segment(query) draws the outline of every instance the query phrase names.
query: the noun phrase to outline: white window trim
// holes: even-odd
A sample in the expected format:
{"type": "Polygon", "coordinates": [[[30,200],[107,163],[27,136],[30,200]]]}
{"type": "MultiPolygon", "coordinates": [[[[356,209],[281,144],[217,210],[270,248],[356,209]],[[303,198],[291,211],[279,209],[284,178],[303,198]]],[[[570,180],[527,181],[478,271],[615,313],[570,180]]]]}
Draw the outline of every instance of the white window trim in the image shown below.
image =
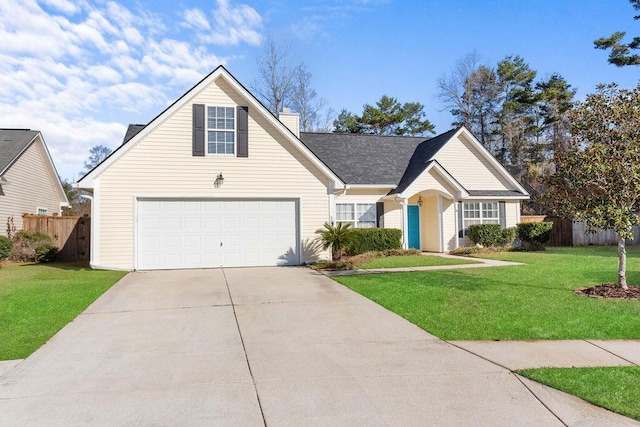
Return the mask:
{"type": "Polygon", "coordinates": [[[238,126],[237,119],[237,110],[236,105],[227,104],[221,103],[223,104],[205,104],[205,156],[214,156],[237,157],[237,136],[238,132],[237,130],[238,126]],[[209,131],[229,131],[225,129],[210,129],[208,126],[208,109],[211,107],[218,107],[231,108],[233,109],[234,123],[234,127],[233,131],[234,135],[234,153],[209,153],[208,148],[209,141],[208,136],[209,131]]]}
{"type": "Polygon", "coordinates": [[[474,224],[500,224],[500,206],[499,201],[495,200],[467,200],[462,202],[462,218],[463,236],[466,237],[468,236],[468,231],[469,225],[473,225],[472,224],[466,225],[466,222],[471,220],[480,222],[474,224]],[[479,218],[469,218],[465,217],[465,203],[479,203],[479,218]],[[491,217],[486,219],[483,214],[484,209],[483,204],[495,203],[497,206],[498,218],[491,217]]]}
{"type": "Polygon", "coordinates": [[[373,227],[359,227],[359,223],[363,222],[365,223],[369,223],[372,221],[358,221],[358,205],[373,205],[374,211],[376,208],[376,203],[364,202],[339,202],[335,204],[336,206],[335,210],[336,212],[336,218],[335,223],[351,223],[353,228],[378,228],[377,219],[377,215],[374,215],[373,223],[373,227]],[[352,205],[354,218],[353,220],[341,220],[337,219],[337,215],[338,211],[337,205],[352,205]]]}

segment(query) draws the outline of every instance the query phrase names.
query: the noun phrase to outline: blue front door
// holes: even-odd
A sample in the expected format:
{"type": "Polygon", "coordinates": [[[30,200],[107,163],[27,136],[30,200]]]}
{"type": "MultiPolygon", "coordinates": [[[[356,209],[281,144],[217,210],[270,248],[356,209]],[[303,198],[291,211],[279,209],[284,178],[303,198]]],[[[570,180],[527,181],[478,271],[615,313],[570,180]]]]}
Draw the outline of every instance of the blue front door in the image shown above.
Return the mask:
{"type": "Polygon", "coordinates": [[[408,247],[412,249],[420,249],[420,235],[419,212],[419,205],[407,205],[408,225],[408,247]]]}

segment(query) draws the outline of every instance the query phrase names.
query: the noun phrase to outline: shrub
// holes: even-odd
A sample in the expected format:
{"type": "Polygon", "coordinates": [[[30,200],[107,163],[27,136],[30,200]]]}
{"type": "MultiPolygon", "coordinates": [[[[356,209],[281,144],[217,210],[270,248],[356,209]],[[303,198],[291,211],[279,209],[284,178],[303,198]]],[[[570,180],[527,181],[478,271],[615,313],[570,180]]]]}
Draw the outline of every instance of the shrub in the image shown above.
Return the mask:
{"type": "Polygon", "coordinates": [[[35,249],[35,262],[49,262],[54,260],[58,252],[58,248],[52,244],[47,243],[39,245],[35,249]]]}
{"type": "Polygon", "coordinates": [[[521,239],[525,248],[535,250],[544,250],[551,237],[551,233],[553,226],[553,222],[531,222],[529,223],[521,223],[517,224],[517,230],[519,238],[521,239]]]}
{"type": "Polygon", "coordinates": [[[10,239],[4,236],[0,236],[0,261],[2,261],[7,258],[10,254],[13,245],[10,239]]]}
{"type": "Polygon", "coordinates": [[[511,243],[515,240],[515,230],[511,228],[502,229],[500,224],[476,224],[469,226],[469,237],[474,244],[478,244],[484,247],[491,247],[504,246],[511,243]]]}
{"type": "Polygon", "coordinates": [[[327,222],[323,224],[323,228],[316,230],[316,234],[319,234],[319,239],[322,244],[323,249],[327,249],[331,247],[333,261],[337,261],[342,257],[343,251],[347,245],[351,242],[353,235],[353,231],[350,227],[351,223],[337,223],[335,226],[327,222]]]}
{"type": "MultiPolygon", "coordinates": [[[[10,259],[17,261],[32,261],[30,262],[38,261],[38,256],[35,249],[43,245],[51,245],[52,243],[51,237],[42,233],[36,232],[18,231],[14,236],[12,240],[13,246],[10,253],[10,259]]],[[[41,248],[41,255],[48,251],[41,248]]]]}
{"type": "Polygon", "coordinates": [[[402,234],[401,230],[397,229],[373,228],[360,228],[353,230],[353,236],[346,248],[347,255],[356,255],[374,251],[378,252],[393,249],[402,249],[402,241],[401,243],[402,234]]]}

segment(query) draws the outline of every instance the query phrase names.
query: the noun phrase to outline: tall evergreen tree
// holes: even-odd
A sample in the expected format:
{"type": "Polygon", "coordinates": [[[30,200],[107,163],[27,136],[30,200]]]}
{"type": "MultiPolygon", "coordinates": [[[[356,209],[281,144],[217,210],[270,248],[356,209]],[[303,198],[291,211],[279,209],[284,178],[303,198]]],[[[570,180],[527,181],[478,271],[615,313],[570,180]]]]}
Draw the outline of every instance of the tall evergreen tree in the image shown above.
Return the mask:
{"type": "MultiPolygon", "coordinates": [[[[610,50],[608,62],[619,67],[631,65],[640,65],[640,55],[631,52],[640,49],[640,37],[635,37],[628,43],[621,42],[627,32],[617,32],[608,37],[602,37],[594,41],[594,47],[597,49],[610,50]]],[[[640,10],[640,0],[629,0],[635,10],[640,10]]],[[[633,17],[636,20],[640,19],[640,14],[633,17]]]]}

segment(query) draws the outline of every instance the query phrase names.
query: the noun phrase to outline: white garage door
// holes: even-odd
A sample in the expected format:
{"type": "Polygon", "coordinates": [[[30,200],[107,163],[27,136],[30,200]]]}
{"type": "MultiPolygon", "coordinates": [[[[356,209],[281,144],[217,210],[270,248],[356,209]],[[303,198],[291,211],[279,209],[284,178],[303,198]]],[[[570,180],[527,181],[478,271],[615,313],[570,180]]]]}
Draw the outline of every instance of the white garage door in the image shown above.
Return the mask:
{"type": "Polygon", "coordinates": [[[293,200],[140,200],[138,204],[137,249],[138,269],[164,269],[286,265],[299,264],[297,229],[297,203],[293,200]]]}

